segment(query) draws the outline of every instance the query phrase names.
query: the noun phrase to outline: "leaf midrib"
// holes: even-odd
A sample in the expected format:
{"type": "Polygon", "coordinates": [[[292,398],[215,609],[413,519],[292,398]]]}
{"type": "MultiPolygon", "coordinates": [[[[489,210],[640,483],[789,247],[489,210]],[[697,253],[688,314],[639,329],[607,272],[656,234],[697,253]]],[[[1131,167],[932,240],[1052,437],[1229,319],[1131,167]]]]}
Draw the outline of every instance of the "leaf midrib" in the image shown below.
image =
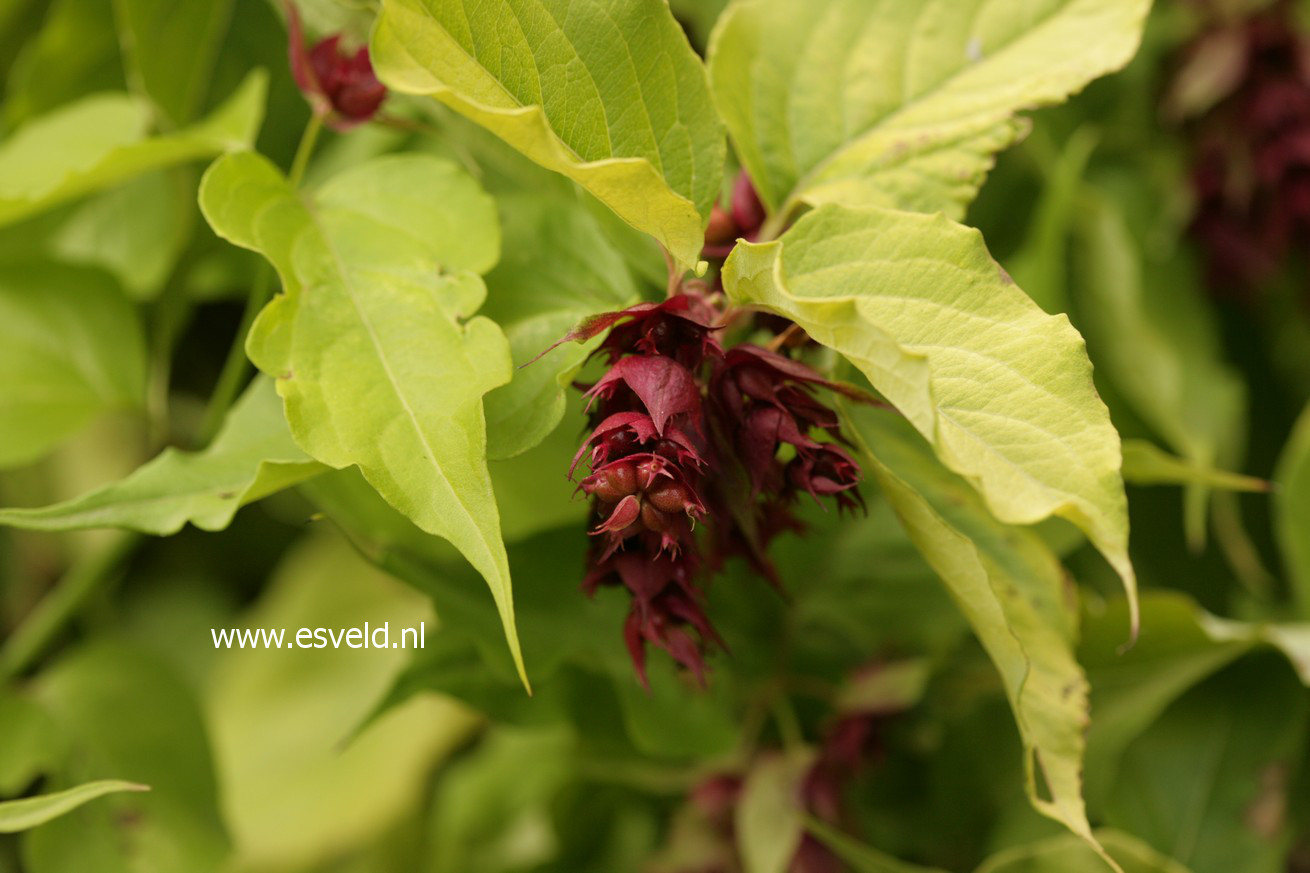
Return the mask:
{"type": "Polygon", "coordinates": [[[476,539],[490,566],[495,568],[498,583],[497,600],[502,596],[505,580],[498,561],[486,541],[479,523],[460,493],[449,482],[433,448],[414,410],[396,378],[373,324],[359,303],[357,292],[334,241],[323,226],[317,213],[309,211],[310,219],[329,252],[344,290],[374,349],[376,357],[383,368],[387,381],[424,449],[426,458],[436,474],[436,478],[459,506],[467,520],[478,534],[476,539]]]}

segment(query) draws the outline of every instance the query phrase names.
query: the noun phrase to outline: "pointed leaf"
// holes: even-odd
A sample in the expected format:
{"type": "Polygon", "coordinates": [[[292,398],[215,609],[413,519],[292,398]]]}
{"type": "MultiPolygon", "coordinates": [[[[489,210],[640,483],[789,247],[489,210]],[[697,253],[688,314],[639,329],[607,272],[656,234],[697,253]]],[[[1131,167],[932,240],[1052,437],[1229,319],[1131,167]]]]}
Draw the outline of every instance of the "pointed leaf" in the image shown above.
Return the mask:
{"type": "Polygon", "coordinates": [[[1088,719],[1088,684],[1072,652],[1073,616],[1065,595],[1063,569],[1036,532],[999,523],[965,481],[942,467],[908,423],[894,413],[871,407],[846,409],[872,472],[918,548],[946,585],[1000,673],[1025,749],[1026,788],[1030,802],[1041,813],[1063,824],[1103,855],[1090,829],[1082,794],[1083,733],[1088,719]]]}
{"type": "Polygon", "coordinates": [[[261,312],[247,342],[248,353],[259,369],[275,377],[295,441],[313,458],[338,469],[356,464],[381,495],[424,530],[451,541],[486,579],[496,601],[515,662],[523,673],[514,621],[509,569],[487,463],[483,395],[510,380],[510,351],[504,335],[491,320],[474,316],[486,293],[476,272],[489,270],[499,254],[499,231],[492,200],[457,166],[431,156],[388,156],[357,166],[327,183],[310,210],[263,157],[245,154],[223,157],[206,173],[201,192],[202,209],[217,232],[235,243],[263,252],[278,269],[286,289],[261,312]]]}
{"type": "Polygon", "coordinates": [[[0,802],[0,833],[12,833],[33,828],[65,814],[90,801],[110,793],[149,791],[148,786],[117,780],[103,780],[85,784],[62,791],[24,799],[0,802]]]}
{"type": "Polygon", "coordinates": [[[1046,316],[990,257],[978,233],[941,217],[886,210],[825,206],[805,216],[778,241],[762,245],[739,244],[723,269],[726,290],[735,303],[760,305],[800,324],[812,338],[846,355],[931,443],[943,463],[978,489],[997,518],[1011,524],[1031,524],[1056,514],[1080,526],[1115,569],[1135,603],[1135,575],[1127,553],[1128,519],[1122,482],[1119,438],[1094,387],[1082,339],[1063,316],[1046,316]]]}
{"type": "Polygon", "coordinates": [[[634,227],[656,237],[682,264],[695,265],[702,246],[702,232],[718,188],[726,148],[701,63],[663,0],[491,0],[386,0],[373,34],[371,56],[381,81],[398,92],[430,95],[488,129],[538,163],[574,179],[634,227]]]}
{"type": "Polygon", "coordinates": [[[232,97],[202,122],[174,134],[153,138],[147,136],[150,112],[147,102],[122,94],[93,95],[28,123],[0,145],[0,227],[60,203],[128,179],[149,170],[208,157],[250,145],[262,119],[267,76],[261,71],[252,72],[232,97]]]}
{"type": "Polygon", "coordinates": [[[162,536],[174,534],[188,521],[203,530],[224,530],[240,507],[312,477],[326,468],[307,457],[293,441],[271,380],[260,377],[234,406],[220,434],[209,448],[199,452],[184,452],[170,448],[125,478],[63,503],[36,509],[0,509],[0,524],[35,530],[70,530],[97,527],[119,527],[162,536]]]}
{"type": "Polygon", "coordinates": [[[1150,0],[931,0],[909,3],[898,0],[737,0],[718,23],[710,48],[710,72],[714,94],[744,165],[771,211],[789,212],[799,203],[891,206],[961,216],[991,167],[993,154],[1011,144],[1024,128],[1016,112],[1062,101],[1090,81],[1123,66],[1135,53],[1150,0]]]}
{"type": "Polygon", "coordinates": [[[140,406],[145,396],[145,345],[138,317],[110,276],[100,271],[46,263],[13,264],[0,269],[0,422],[0,468],[36,459],[104,411],[140,406]]]}

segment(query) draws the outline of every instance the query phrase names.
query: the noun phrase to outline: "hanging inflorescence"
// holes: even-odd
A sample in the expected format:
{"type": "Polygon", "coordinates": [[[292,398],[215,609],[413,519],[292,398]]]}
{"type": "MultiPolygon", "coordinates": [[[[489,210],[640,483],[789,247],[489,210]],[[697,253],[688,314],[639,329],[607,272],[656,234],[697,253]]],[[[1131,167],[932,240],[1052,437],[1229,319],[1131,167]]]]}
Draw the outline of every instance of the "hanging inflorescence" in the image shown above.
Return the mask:
{"type": "Polygon", "coordinates": [[[744,344],[725,349],[721,342],[722,313],[701,293],[684,291],[659,304],[648,303],[594,317],[564,339],[581,341],[610,331],[596,352],[609,366],[601,379],[585,387],[591,428],[569,471],[572,479],[584,462],[588,471],[577,487],[593,499],[592,546],[583,588],[589,595],[602,586],[624,587],[633,600],[623,633],[641,682],[646,683],[645,658],[648,644],[663,650],[703,682],[707,650],[724,645],[705,612],[704,581],[731,556],[740,556],[774,585],[780,584],[766,546],[780,531],[801,529],[792,508],[799,494],[834,498],[841,508],[862,506],[857,490],[860,468],[844,448],[836,413],[816,398],[817,387],[837,388],[808,366],[765,348],[744,344]]]}

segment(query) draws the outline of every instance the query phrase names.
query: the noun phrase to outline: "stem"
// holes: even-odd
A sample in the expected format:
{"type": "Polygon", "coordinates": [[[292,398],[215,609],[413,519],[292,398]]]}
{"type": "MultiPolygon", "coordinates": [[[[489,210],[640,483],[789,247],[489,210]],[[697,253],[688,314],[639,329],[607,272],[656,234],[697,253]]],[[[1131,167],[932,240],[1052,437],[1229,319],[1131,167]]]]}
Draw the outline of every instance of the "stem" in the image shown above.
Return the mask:
{"type": "Polygon", "coordinates": [[[57,584],[40,602],[0,649],[0,678],[11,679],[35,662],[59,632],[101,586],[114,578],[124,561],[141,540],[141,535],[117,530],[109,542],[72,564],[57,584]]]}
{"type": "MultiPolygon", "coordinates": [[[[272,295],[272,272],[267,261],[262,259],[247,299],[241,322],[222,369],[198,432],[197,442],[200,447],[207,446],[216,436],[228,412],[246,381],[250,365],[245,352],[245,341],[256,318],[272,295]]],[[[288,175],[289,185],[298,189],[323,127],[324,116],[315,112],[311,117],[302,135],[288,175]]]]}
{"type": "Polygon", "coordinates": [[[271,295],[272,270],[266,261],[261,261],[234,341],[231,346],[198,432],[197,442],[200,447],[208,446],[221,427],[227,413],[244,384],[248,374],[249,362],[245,353],[245,340],[255,319],[271,295]]]}
{"type": "Polygon", "coordinates": [[[291,166],[288,176],[288,181],[292,188],[299,188],[303,176],[322,129],[324,120],[322,114],[314,113],[311,117],[303,133],[291,166]]]}
{"type": "Polygon", "coordinates": [[[671,298],[677,295],[682,289],[682,279],[683,271],[679,270],[677,262],[666,248],[661,247],[661,251],[665,260],[668,272],[668,280],[666,288],[666,297],[671,298]]]}
{"type": "Polygon", "coordinates": [[[780,236],[790,223],[791,216],[795,213],[798,204],[793,201],[787,201],[776,213],[768,217],[760,229],[756,239],[757,242],[769,242],[780,236]]]}

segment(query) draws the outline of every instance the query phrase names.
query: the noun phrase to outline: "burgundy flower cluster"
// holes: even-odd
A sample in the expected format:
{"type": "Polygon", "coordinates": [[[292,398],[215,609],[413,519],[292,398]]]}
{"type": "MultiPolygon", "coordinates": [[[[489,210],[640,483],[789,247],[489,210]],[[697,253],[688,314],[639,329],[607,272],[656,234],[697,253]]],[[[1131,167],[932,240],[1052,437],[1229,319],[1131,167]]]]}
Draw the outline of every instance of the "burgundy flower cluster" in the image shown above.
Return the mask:
{"type": "Polygon", "coordinates": [[[578,488],[594,499],[590,569],[582,585],[589,595],[602,585],[623,586],[633,599],[623,636],[643,685],[647,645],[662,649],[703,683],[707,649],[724,644],[704,612],[704,577],[731,555],[739,555],[777,585],[777,575],[765,552],[769,541],[781,531],[800,528],[791,508],[798,494],[834,498],[842,508],[859,506],[859,466],[838,443],[842,438],[835,413],[815,397],[816,387],[837,387],[805,365],[763,348],[745,344],[725,349],[721,342],[722,314],[700,293],[680,293],[659,304],[648,303],[591,318],[560,341],[583,340],[610,331],[596,353],[608,363],[607,373],[586,389],[591,428],[569,471],[571,479],[584,459],[589,471],[578,488]]]}
{"type": "MultiPolygon", "coordinates": [[[[1191,174],[1198,204],[1191,231],[1208,252],[1210,285],[1218,292],[1241,293],[1276,272],[1291,248],[1310,242],[1310,39],[1297,28],[1291,2],[1280,0],[1269,9],[1240,23],[1214,28],[1192,44],[1174,90],[1175,95],[1205,93],[1209,104],[1194,121],[1197,146],[1191,174]]],[[[1195,108],[1180,104],[1176,114],[1185,115],[1195,108]]]]}
{"type": "Polygon", "coordinates": [[[316,115],[323,116],[332,128],[343,131],[372,119],[387,96],[387,89],[375,76],[366,46],[362,46],[353,53],[343,51],[340,34],[329,35],[307,50],[299,13],[294,4],[288,3],[289,58],[294,79],[316,115]]]}

